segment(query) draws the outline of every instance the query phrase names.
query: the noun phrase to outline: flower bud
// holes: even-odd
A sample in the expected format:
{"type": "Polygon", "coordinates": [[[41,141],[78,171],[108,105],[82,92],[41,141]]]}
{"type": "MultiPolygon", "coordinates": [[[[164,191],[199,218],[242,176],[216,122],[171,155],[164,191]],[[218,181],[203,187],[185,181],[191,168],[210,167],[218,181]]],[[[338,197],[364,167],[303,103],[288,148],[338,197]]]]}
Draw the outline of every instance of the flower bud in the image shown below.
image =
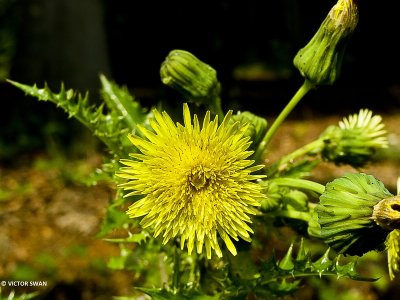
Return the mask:
{"type": "Polygon", "coordinates": [[[251,113],[251,112],[246,111],[244,112],[240,112],[232,117],[229,121],[233,123],[239,120],[240,124],[248,124],[247,131],[246,129],[245,135],[249,137],[253,143],[252,145],[256,147],[261,140],[265,134],[267,129],[267,119],[263,118],[251,113]]]}
{"type": "Polygon", "coordinates": [[[378,225],[384,229],[391,230],[396,229],[400,229],[400,196],[396,196],[384,199],[374,206],[372,218],[378,225]]]}
{"type": "Polygon", "coordinates": [[[190,101],[200,104],[209,104],[213,105],[213,101],[217,98],[219,98],[220,84],[217,79],[217,73],[213,68],[199,59],[189,52],[181,50],[174,50],[170,52],[161,66],[160,72],[161,80],[164,84],[175,89],[181,93],[190,101]]]}
{"type": "Polygon", "coordinates": [[[334,83],[340,74],[341,65],[344,52],[348,40],[355,29],[358,22],[358,10],[356,4],[351,0],[338,0],[337,4],[332,8],[317,32],[307,45],[298,52],[294,59],[294,64],[299,70],[301,75],[316,85],[326,84],[331,85],[334,83]]]}
{"type": "Polygon", "coordinates": [[[391,231],[386,241],[387,252],[388,260],[388,264],[389,276],[392,281],[394,279],[396,275],[400,273],[400,244],[399,246],[400,240],[400,230],[396,229],[396,230],[391,231]]]}
{"type": "MultiPolygon", "coordinates": [[[[352,255],[362,255],[367,252],[373,250],[383,250],[384,246],[384,242],[389,232],[386,227],[380,226],[374,219],[374,213],[375,207],[383,200],[394,196],[384,187],[384,184],[370,175],[360,173],[356,174],[348,174],[327,184],[324,192],[320,197],[320,203],[315,209],[320,230],[314,220],[309,225],[309,232],[325,241],[331,247],[340,253],[352,255]]],[[[391,223],[385,220],[385,225],[391,223]]]]}
{"type": "Polygon", "coordinates": [[[338,126],[330,126],[319,136],[323,140],[324,144],[321,154],[323,158],[338,165],[343,164],[348,164],[354,167],[362,167],[368,162],[378,149],[387,148],[388,142],[381,116],[377,115],[372,116],[372,111],[366,110],[360,110],[359,115],[355,114],[343,119],[338,126]]]}

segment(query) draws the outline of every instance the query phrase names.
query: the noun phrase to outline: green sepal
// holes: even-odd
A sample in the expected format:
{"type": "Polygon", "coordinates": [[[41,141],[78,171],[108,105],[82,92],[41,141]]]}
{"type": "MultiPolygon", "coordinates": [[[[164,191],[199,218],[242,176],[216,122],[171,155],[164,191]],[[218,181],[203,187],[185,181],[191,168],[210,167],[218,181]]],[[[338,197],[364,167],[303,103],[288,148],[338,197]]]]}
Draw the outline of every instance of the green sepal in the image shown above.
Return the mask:
{"type": "Polygon", "coordinates": [[[161,65],[160,72],[161,81],[166,85],[176,90],[182,94],[186,101],[190,101],[195,103],[198,105],[204,104],[209,107],[214,113],[219,113],[220,107],[220,84],[217,78],[217,73],[214,68],[199,59],[191,53],[187,51],[177,49],[171,51],[161,65]]]}
{"type": "Polygon", "coordinates": [[[246,136],[250,137],[252,143],[251,148],[256,149],[258,145],[261,141],[265,134],[267,129],[267,120],[248,111],[239,112],[231,117],[229,123],[240,122],[241,126],[249,124],[245,133],[246,136]]]}
{"type": "Polygon", "coordinates": [[[383,199],[393,196],[384,186],[383,183],[379,181],[372,176],[361,173],[354,174],[347,174],[340,178],[338,178],[327,184],[324,192],[320,197],[320,203],[315,209],[317,216],[314,214],[309,223],[309,233],[324,240],[330,246],[340,253],[360,256],[369,251],[374,250],[383,251],[383,244],[389,232],[378,226],[372,218],[374,206],[383,199]],[[315,218],[317,218],[320,230],[315,222],[315,218]]]}
{"type": "Polygon", "coordinates": [[[312,83],[316,85],[326,84],[331,85],[336,81],[340,74],[342,61],[345,49],[349,39],[355,29],[358,22],[358,13],[357,6],[352,1],[344,0],[339,0],[337,4],[333,7],[322,23],[319,29],[307,45],[298,52],[294,59],[294,64],[303,76],[312,83]]]}

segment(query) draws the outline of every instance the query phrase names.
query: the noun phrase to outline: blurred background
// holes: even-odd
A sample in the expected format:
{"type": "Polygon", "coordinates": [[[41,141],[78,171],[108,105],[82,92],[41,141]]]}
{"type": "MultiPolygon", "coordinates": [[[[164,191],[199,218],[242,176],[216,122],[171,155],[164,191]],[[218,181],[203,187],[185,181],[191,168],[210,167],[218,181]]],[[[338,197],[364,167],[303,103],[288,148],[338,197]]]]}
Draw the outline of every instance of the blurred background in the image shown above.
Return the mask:
{"type": "MultiPolygon", "coordinates": [[[[255,110],[261,115],[274,116],[285,104],[303,80],[292,64],[293,57],[311,38],[335,1],[302,1],[294,0],[272,1],[203,1],[199,2],[173,1],[158,3],[151,1],[63,0],[0,0],[0,97],[2,105],[0,112],[1,135],[0,140],[0,157],[11,157],[19,146],[35,149],[42,147],[47,135],[56,131],[60,137],[68,139],[71,135],[71,122],[65,122],[65,115],[50,104],[33,101],[5,82],[5,77],[22,83],[43,85],[46,81],[56,92],[63,81],[67,87],[89,92],[93,101],[98,100],[99,76],[100,72],[121,85],[126,85],[144,106],[150,106],[165,100],[175,103],[182,102],[179,97],[161,84],[159,76],[160,64],[172,49],[188,50],[215,68],[223,88],[223,105],[225,109],[255,110]]],[[[400,60],[398,56],[400,45],[396,42],[400,20],[396,14],[399,8],[397,1],[383,4],[377,1],[363,1],[359,3],[360,21],[346,52],[340,80],[332,87],[321,87],[318,91],[309,94],[292,117],[313,112],[328,113],[354,111],[362,107],[390,111],[397,110],[400,97],[400,60]]]]}
{"type": "MultiPolygon", "coordinates": [[[[330,9],[337,2],[328,0],[234,1],[160,1],[84,0],[0,0],[0,221],[7,225],[0,230],[0,277],[29,278],[59,277],[60,283],[50,293],[75,293],[74,299],[85,299],[80,290],[84,284],[90,292],[92,286],[110,277],[79,276],[71,268],[88,270],[96,274],[109,274],[100,261],[119,250],[92,241],[112,192],[108,186],[99,186],[90,191],[79,184],[79,176],[84,177],[100,164],[102,148],[81,125],[50,103],[39,102],[7,83],[6,79],[42,87],[46,82],[54,91],[58,91],[62,81],[66,87],[89,93],[93,102],[99,101],[100,73],[127,87],[144,107],[150,107],[161,102],[180,106],[182,101],[179,96],[161,83],[159,75],[160,64],[172,49],[186,49],[216,69],[222,86],[223,109],[250,110],[269,119],[275,117],[304,80],[292,64],[293,57],[312,37],[330,9]],[[64,201],[76,204],[84,215],[63,206],[64,201]],[[96,256],[89,266],[82,261],[94,252],[96,256]],[[58,230],[64,232],[63,241],[57,244],[58,230]],[[37,244],[38,233],[43,244],[37,244]],[[84,204],[80,200],[83,196],[86,200],[84,204]]],[[[400,23],[398,1],[359,1],[360,19],[359,24],[347,48],[340,78],[334,86],[321,87],[309,93],[290,116],[286,135],[281,135],[281,140],[290,142],[277,145],[277,149],[289,150],[296,143],[304,143],[304,135],[311,134],[318,135],[320,131],[313,125],[322,118],[321,127],[349,113],[355,113],[361,108],[369,108],[388,117],[392,122],[390,128],[398,131],[400,127],[397,122],[400,103],[400,46],[398,42],[400,23]]],[[[114,274],[115,286],[129,286],[129,280],[122,273],[114,274]]],[[[380,170],[394,183],[397,170],[380,170]]],[[[382,295],[388,292],[382,288],[382,292],[368,295],[382,295]]],[[[380,288],[368,286],[367,292],[380,288]]],[[[122,293],[121,288],[108,292],[122,293]]]]}

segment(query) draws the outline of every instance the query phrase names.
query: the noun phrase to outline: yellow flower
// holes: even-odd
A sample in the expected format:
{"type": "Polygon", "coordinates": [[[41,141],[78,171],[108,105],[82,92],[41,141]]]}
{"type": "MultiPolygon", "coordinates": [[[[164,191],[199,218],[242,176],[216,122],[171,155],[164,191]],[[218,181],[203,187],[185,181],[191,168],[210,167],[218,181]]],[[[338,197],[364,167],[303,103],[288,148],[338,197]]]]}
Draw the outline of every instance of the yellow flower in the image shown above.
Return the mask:
{"type": "Polygon", "coordinates": [[[371,157],[375,154],[377,150],[387,148],[389,144],[386,131],[380,115],[373,115],[372,111],[365,109],[361,109],[358,114],[353,114],[339,122],[339,126],[330,126],[321,134],[321,138],[324,142],[324,146],[322,152],[322,156],[329,161],[339,165],[345,163],[357,168],[363,166],[370,161],[371,157]]]}
{"type": "Polygon", "coordinates": [[[154,119],[150,122],[153,132],[141,126],[139,129],[148,140],[130,134],[129,139],[142,152],[130,155],[135,160],[120,160],[126,167],[122,167],[118,175],[130,180],[121,185],[125,190],[134,190],[126,195],[144,195],[144,197],[130,206],[127,213],[131,218],[143,217],[141,224],[144,228],[153,227],[155,237],[162,235],[164,245],[171,239],[179,237],[182,250],[186,242],[189,255],[195,246],[199,255],[205,245],[207,257],[211,259],[211,248],[220,258],[222,254],[217,235],[222,238],[231,254],[236,255],[236,249],[231,239],[251,241],[249,233],[254,233],[248,225],[251,221],[249,215],[257,213],[256,208],[264,197],[261,186],[254,181],[264,176],[250,174],[261,169],[261,165],[251,166],[254,161],[247,159],[253,152],[247,150],[252,142],[244,135],[248,126],[239,126],[238,122],[231,124],[229,120],[233,112],[229,112],[218,127],[218,117],[211,121],[209,110],[206,114],[201,128],[196,114],[193,118],[193,124],[188,105],[183,106],[184,125],[174,123],[167,113],[154,110],[154,119]]]}

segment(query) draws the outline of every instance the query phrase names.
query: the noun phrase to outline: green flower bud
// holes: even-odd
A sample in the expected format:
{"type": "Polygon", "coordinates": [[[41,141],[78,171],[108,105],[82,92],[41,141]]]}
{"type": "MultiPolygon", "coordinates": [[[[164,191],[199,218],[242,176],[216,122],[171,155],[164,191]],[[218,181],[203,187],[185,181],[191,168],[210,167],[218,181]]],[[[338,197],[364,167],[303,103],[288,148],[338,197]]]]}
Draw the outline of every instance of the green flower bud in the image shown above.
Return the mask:
{"type": "Polygon", "coordinates": [[[324,145],[321,154],[323,158],[338,165],[344,164],[348,164],[354,167],[362,167],[368,162],[378,149],[387,148],[388,142],[381,116],[377,115],[372,116],[372,111],[366,110],[360,110],[359,115],[355,114],[343,119],[338,126],[330,126],[321,134],[320,139],[323,139],[324,145]]]}
{"type": "Polygon", "coordinates": [[[174,50],[170,52],[161,66],[160,72],[161,80],[164,84],[175,89],[181,93],[190,101],[200,104],[214,105],[213,101],[219,98],[220,88],[220,84],[217,79],[217,72],[210,66],[199,59],[189,52],[181,50],[174,50]]]}
{"type": "Polygon", "coordinates": [[[307,229],[309,236],[317,238],[321,238],[321,227],[318,221],[318,214],[315,210],[311,213],[311,217],[309,221],[308,222],[308,229],[307,229]]]}
{"type": "Polygon", "coordinates": [[[358,22],[358,10],[356,4],[351,0],[339,0],[335,6],[330,11],[317,32],[307,45],[298,52],[294,59],[294,64],[304,78],[316,85],[326,84],[330,85],[334,83],[340,74],[342,60],[346,45],[349,38],[355,29],[358,22]]]}
{"type": "Polygon", "coordinates": [[[374,207],[372,218],[379,226],[387,230],[400,229],[400,196],[393,196],[395,197],[387,198],[382,200],[377,204],[374,207]]]}
{"type": "Polygon", "coordinates": [[[245,135],[250,137],[250,138],[253,143],[252,145],[257,148],[257,146],[265,134],[267,129],[267,120],[264,118],[255,115],[250,112],[246,111],[244,112],[240,112],[232,117],[229,121],[233,123],[238,121],[241,124],[249,124],[245,133],[245,135]]]}
{"type": "Polygon", "coordinates": [[[379,219],[375,211],[377,206],[383,200],[394,196],[384,187],[384,184],[370,175],[360,173],[358,174],[348,174],[327,184],[324,192],[320,197],[320,203],[315,210],[320,229],[311,221],[312,228],[309,229],[313,236],[317,236],[322,239],[331,247],[340,253],[352,255],[362,255],[367,252],[373,250],[383,250],[384,246],[384,242],[389,232],[386,227],[380,226],[376,220],[380,220],[386,225],[390,222],[379,219]]]}
{"type": "Polygon", "coordinates": [[[279,207],[282,201],[282,196],[280,188],[278,184],[272,182],[266,181],[261,181],[260,184],[263,188],[263,192],[265,196],[265,197],[261,202],[261,209],[264,211],[271,211],[279,207]]]}
{"type": "Polygon", "coordinates": [[[400,244],[399,246],[400,238],[400,230],[395,230],[391,231],[386,241],[388,260],[389,277],[392,281],[395,277],[395,275],[400,273],[400,244]]]}

